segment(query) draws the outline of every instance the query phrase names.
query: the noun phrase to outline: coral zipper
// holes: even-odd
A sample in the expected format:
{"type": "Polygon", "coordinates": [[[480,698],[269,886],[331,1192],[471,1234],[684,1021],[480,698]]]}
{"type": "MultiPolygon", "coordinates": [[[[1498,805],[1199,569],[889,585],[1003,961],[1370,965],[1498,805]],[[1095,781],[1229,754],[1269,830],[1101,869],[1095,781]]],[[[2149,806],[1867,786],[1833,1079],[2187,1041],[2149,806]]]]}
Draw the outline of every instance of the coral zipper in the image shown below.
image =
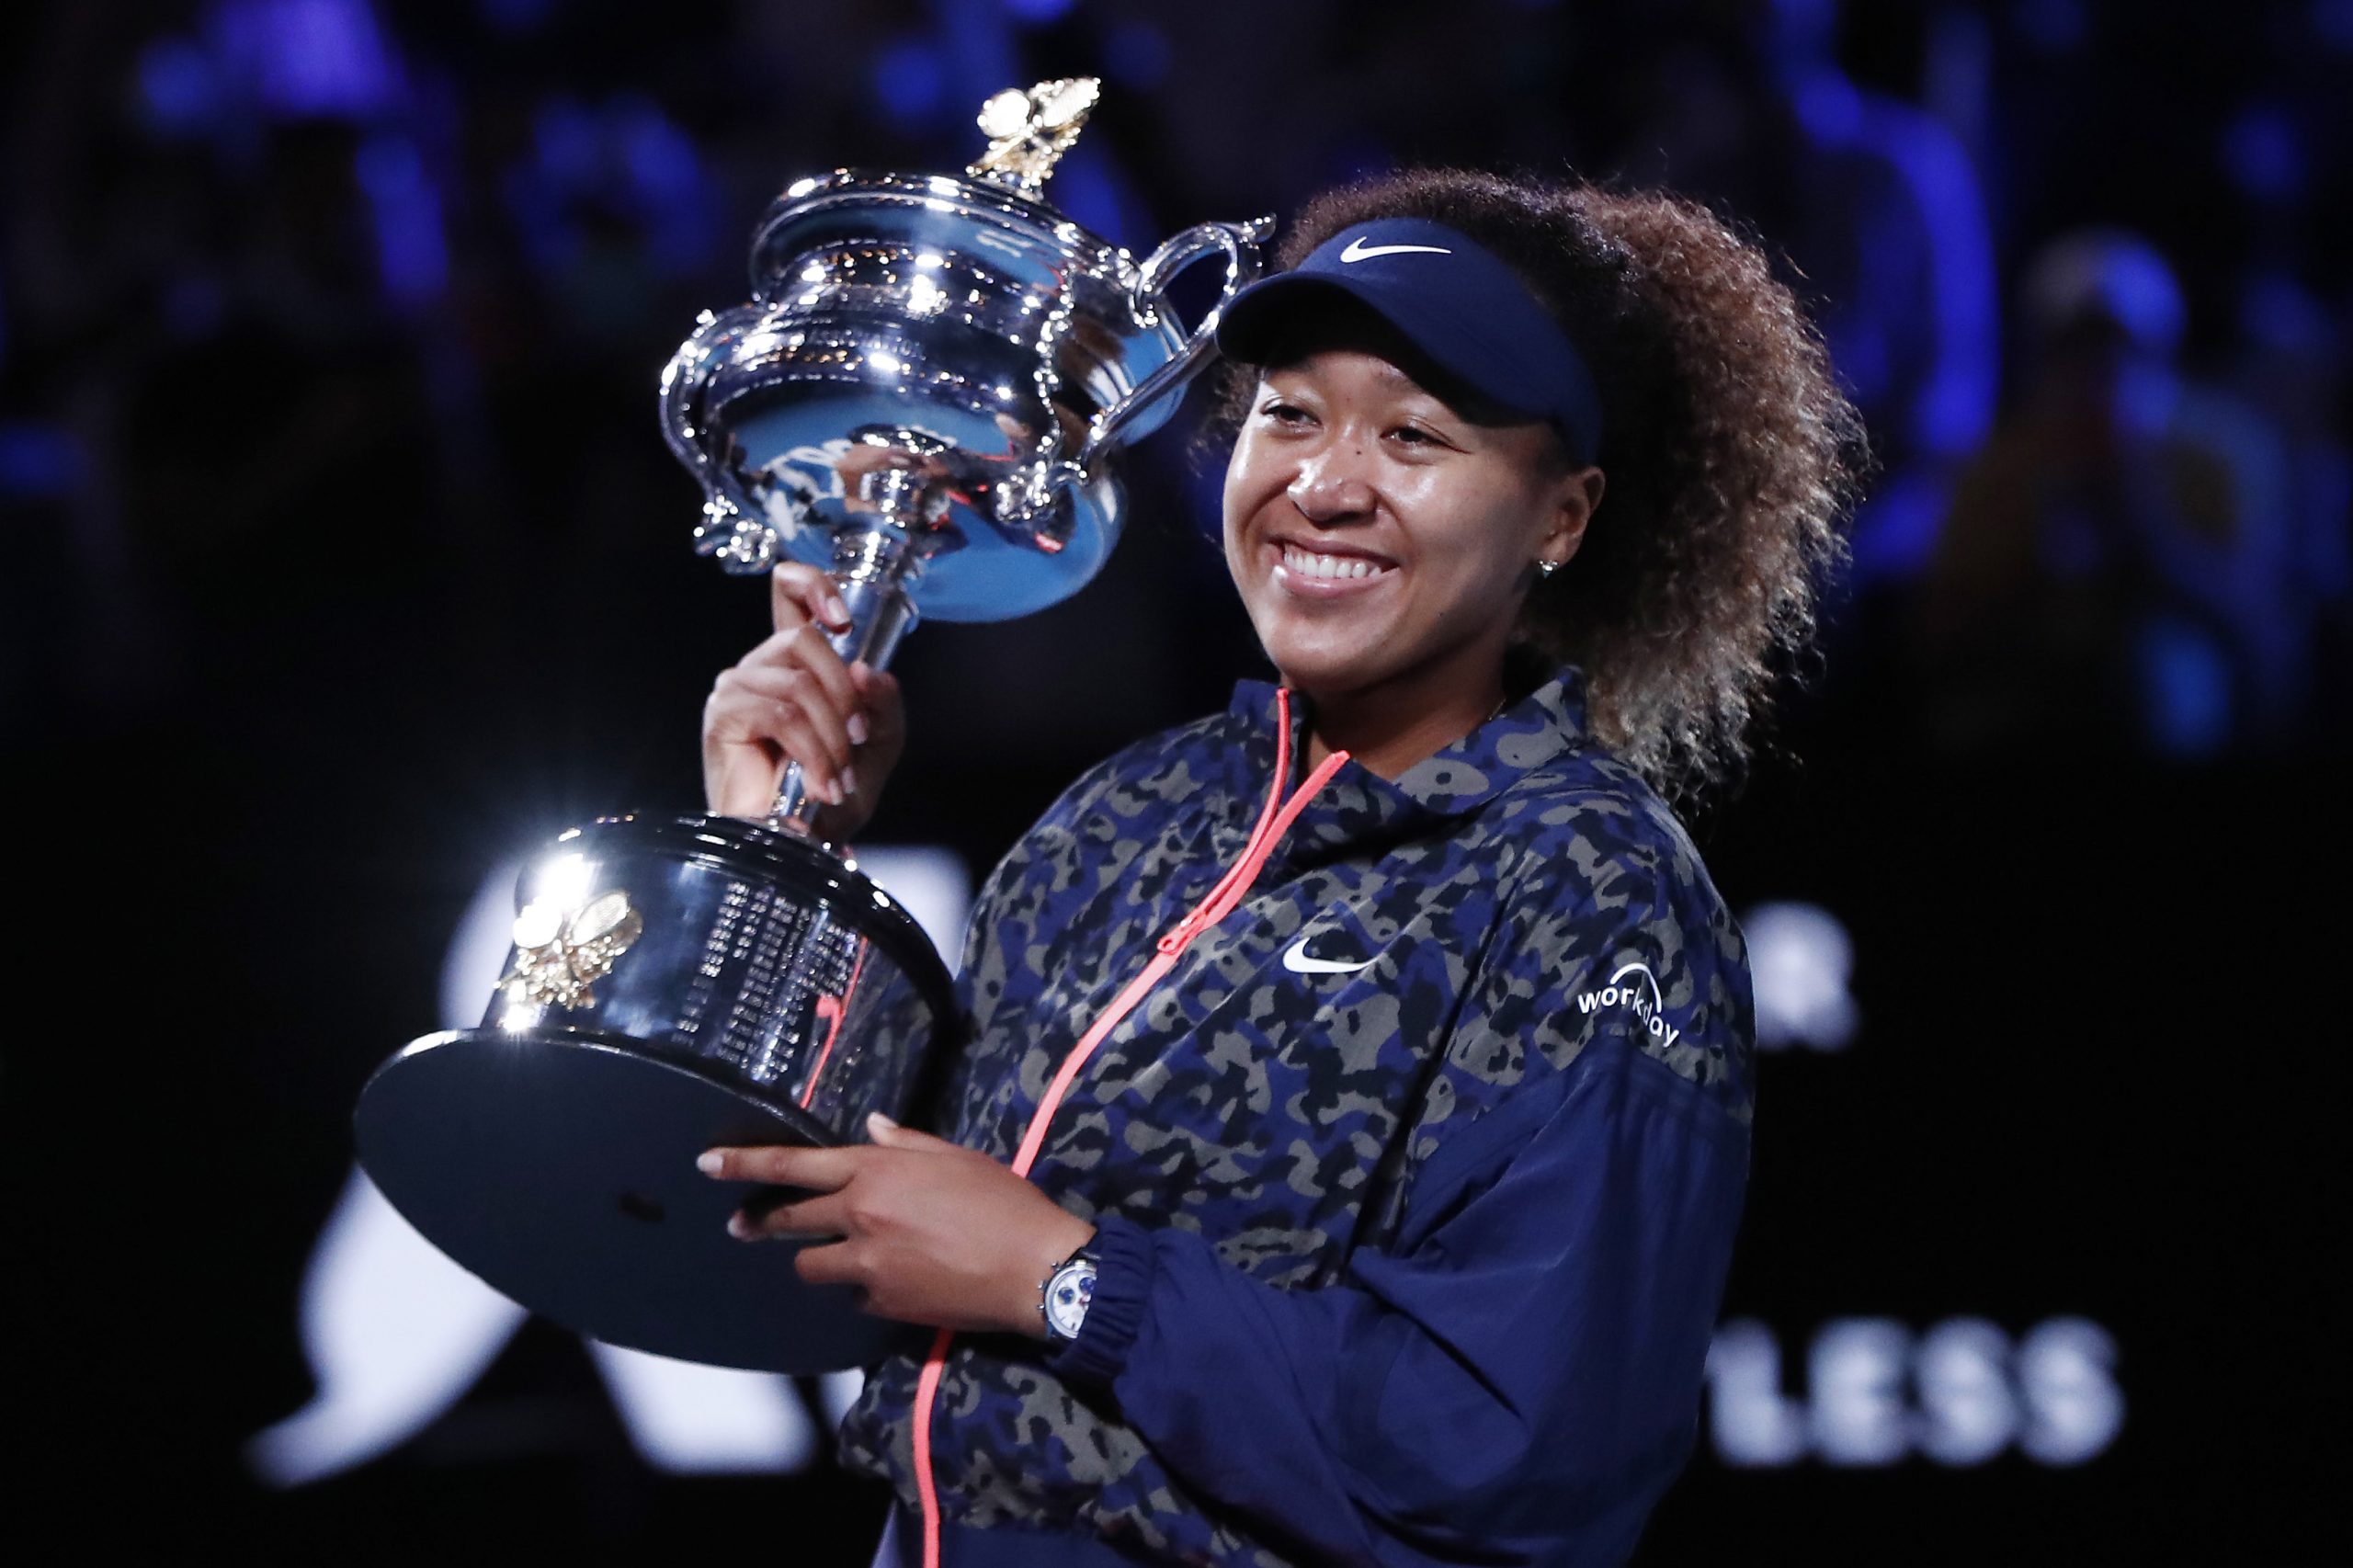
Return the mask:
{"type": "MultiPolygon", "coordinates": [[[[1290,768],[1290,691],[1277,689],[1277,756],[1269,795],[1242,856],[1198,905],[1156,942],[1154,956],[1122,989],[1064,1058],[1031,1117],[1011,1169],[1026,1178],[1042,1147],[1051,1119],[1080,1070],[1117,1024],[1155,987],[1195,937],[1219,922],[1246,895],[1271,851],[1299,814],[1346,761],[1349,754],[1336,751],[1325,759],[1286,801],[1281,794],[1290,768]]],[[[940,1568],[940,1516],[932,1464],[931,1428],[935,1404],[953,1331],[942,1328],[935,1337],[919,1377],[913,1413],[915,1468],[922,1513],[923,1568],[940,1568]]]]}

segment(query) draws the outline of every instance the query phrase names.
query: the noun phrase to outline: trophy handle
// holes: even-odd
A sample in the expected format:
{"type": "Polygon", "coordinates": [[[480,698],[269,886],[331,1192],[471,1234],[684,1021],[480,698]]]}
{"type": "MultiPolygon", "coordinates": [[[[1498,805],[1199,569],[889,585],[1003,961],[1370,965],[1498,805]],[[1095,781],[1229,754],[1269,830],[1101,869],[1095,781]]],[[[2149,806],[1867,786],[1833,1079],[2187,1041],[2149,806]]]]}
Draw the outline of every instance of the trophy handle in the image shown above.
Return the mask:
{"type": "Polygon", "coordinates": [[[1095,419],[1089,438],[1074,460],[1080,469],[1090,471],[1096,459],[1121,441],[1124,428],[1168,392],[1188,383],[1199,370],[1212,350],[1215,332],[1224,311],[1240,290],[1256,280],[1261,270],[1263,242],[1273,233],[1277,221],[1269,215],[1239,223],[1202,222],[1169,237],[1142,263],[1131,291],[1131,301],[1141,322],[1157,324],[1165,304],[1165,291],[1175,277],[1203,256],[1222,252],[1227,258],[1226,278],[1218,299],[1205,313],[1178,353],[1095,419]]]}
{"type": "Polygon", "coordinates": [[[1050,455],[1056,439],[1051,432],[1040,440],[1046,454],[998,487],[995,509],[999,522],[1015,527],[1029,525],[1052,506],[1063,491],[1080,489],[1095,476],[1097,462],[1126,438],[1126,428],[1166,396],[1182,389],[1200,369],[1213,348],[1214,335],[1223,312],[1240,290],[1256,278],[1261,267],[1261,244],[1274,231],[1276,220],[1269,215],[1240,223],[1202,222],[1169,237],[1144,261],[1129,290],[1130,304],[1142,323],[1156,325],[1165,303],[1164,291],[1176,275],[1200,257],[1222,253],[1228,261],[1226,280],[1218,298],[1176,354],[1094,419],[1087,439],[1074,457],[1056,460],[1050,455]]]}
{"type": "Polygon", "coordinates": [[[672,452],[699,483],[706,495],[702,519],[695,528],[697,552],[721,556],[728,571],[740,574],[761,573],[775,563],[778,543],[774,528],[764,519],[747,517],[724,492],[714,459],[702,443],[703,431],[695,425],[697,403],[716,360],[768,313],[761,305],[743,305],[722,312],[700,312],[696,331],[682,344],[661,373],[659,408],[665,437],[672,452]]]}

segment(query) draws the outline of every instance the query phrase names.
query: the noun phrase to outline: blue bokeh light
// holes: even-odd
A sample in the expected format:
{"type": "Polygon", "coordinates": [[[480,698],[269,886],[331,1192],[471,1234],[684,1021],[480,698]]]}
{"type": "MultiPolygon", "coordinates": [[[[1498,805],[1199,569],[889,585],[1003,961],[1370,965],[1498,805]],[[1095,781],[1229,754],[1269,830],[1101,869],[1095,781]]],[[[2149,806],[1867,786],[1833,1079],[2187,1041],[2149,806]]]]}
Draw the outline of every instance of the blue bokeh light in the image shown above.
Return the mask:
{"type": "Polygon", "coordinates": [[[948,73],[937,49],[924,40],[909,40],[890,46],[878,53],[872,68],[873,89],[889,115],[904,126],[919,127],[934,119],[947,97],[948,73]]]}
{"type": "Polygon", "coordinates": [[[2308,162],[2301,135],[2285,110],[2276,104],[2257,104],[2245,108],[2224,129],[2222,145],[2223,164],[2234,184],[2247,195],[2269,200],[2290,200],[2301,194],[2306,183],[2308,162]]]}
{"type": "Polygon", "coordinates": [[[1165,81],[1172,60],[1172,51],[1166,34],[1154,24],[1141,21],[1124,24],[1110,30],[1103,44],[1105,68],[1111,77],[1123,85],[1143,91],[1157,89],[1165,81]]]}
{"type": "Polygon", "coordinates": [[[212,61],[202,48],[186,38],[166,38],[154,41],[142,53],[135,70],[146,124],[156,133],[174,138],[198,135],[210,128],[221,108],[222,85],[212,61]]]}
{"type": "Polygon", "coordinates": [[[2316,39],[2327,47],[2345,51],[2353,51],[2353,0],[2314,0],[2308,14],[2310,26],[2316,39]]]}
{"type": "Polygon", "coordinates": [[[217,0],[206,28],[215,54],[265,108],[284,118],[365,119],[394,108],[405,95],[399,58],[368,0],[217,0]]]}
{"type": "Polygon", "coordinates": [[[448,278],[449,255],[441,218],[439,195],[415,143],[405,136],[381,134],[369,138],[356,151],[354,175],[369,199],[373,216],[381,280],[387,297],[399,305],[415,307],[438,296],[448,278]]]}
{"type": "Polygon", "coordinates": [[[75,442],[63,430],[51,425],[27,422],[0,422],[0,497],[19,500],[50,498],[68,494],[81,483],[85,468],[83,453],[75,442]]]}

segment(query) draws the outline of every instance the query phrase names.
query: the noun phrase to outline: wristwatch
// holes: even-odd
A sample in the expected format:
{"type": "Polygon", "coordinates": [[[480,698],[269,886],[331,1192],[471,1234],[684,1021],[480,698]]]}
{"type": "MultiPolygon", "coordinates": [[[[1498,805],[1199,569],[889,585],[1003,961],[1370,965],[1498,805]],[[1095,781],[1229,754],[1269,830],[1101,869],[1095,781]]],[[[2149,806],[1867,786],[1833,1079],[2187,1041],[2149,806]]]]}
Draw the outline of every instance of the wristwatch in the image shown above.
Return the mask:
{"type": "Polygon", "coordinates": [[[1040,1307],[1049,1342],[1065,1342],[1077,1338],[1092,1301],[1097,1272],[1097,1258],[1085,1245],[1051,1271],[1041,1284],[1040,1307]]]}

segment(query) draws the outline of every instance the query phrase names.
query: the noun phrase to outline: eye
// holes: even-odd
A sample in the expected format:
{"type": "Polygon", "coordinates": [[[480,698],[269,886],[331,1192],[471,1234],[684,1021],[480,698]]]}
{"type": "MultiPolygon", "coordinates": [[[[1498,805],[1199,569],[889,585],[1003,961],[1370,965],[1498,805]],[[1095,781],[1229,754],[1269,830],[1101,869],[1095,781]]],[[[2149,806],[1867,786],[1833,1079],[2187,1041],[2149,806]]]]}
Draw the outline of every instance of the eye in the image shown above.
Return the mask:
{"type": "Polygon", "coordinates": [[[1411,447],[1435,449],[1446,448],[1452,445],[1442,437],[1422,426],[1407,424],[1393,427],[1389,433],[1391,438],[1411,447]]]}
{"type": "Polygon", "coordinates": [[[1310,422],[1313,416],[1298,405],[1277,399],[1268,402],[1259,409],[1260,416],[1279,425],[1295,426],[1310,422]]]}

